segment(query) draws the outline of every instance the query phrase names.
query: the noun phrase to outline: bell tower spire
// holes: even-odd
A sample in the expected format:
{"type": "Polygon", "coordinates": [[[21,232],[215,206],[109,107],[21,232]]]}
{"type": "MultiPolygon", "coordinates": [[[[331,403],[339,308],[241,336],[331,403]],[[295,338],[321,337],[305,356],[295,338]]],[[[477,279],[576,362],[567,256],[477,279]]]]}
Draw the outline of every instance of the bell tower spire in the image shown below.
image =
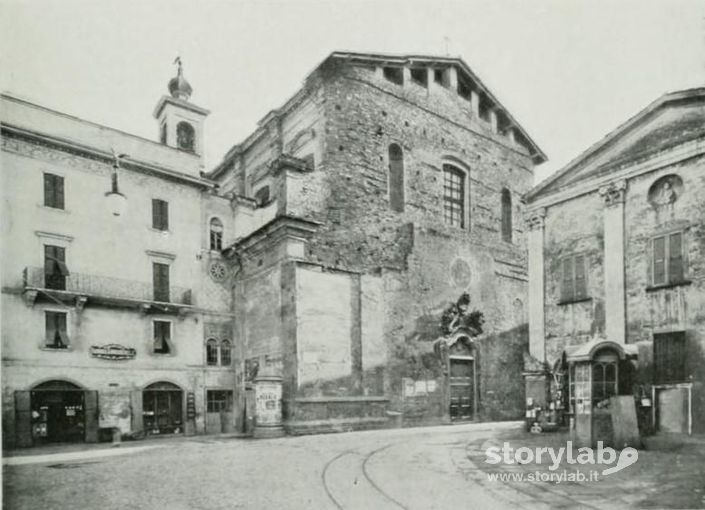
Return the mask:
{"type": "Polygon", "coordinates": [[[182,59],[178,55],[172,64],[177,65],[177,75],[168,82],[169,96],[162,96],[155,109],[154,114],[159,126],[159,141],[165,145],[201,156],[203,152],[203,125],[205,118],[210,112],[207,110],[197,106],[189,101],[194,90],[184,76],[182,59]]]}

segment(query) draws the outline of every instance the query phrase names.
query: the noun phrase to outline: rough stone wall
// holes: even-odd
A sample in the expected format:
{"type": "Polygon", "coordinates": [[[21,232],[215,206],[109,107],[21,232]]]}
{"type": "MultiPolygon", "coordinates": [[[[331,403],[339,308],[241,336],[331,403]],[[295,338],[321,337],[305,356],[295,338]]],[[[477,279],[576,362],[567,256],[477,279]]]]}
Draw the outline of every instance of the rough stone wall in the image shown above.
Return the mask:
{"type": "MultiPolygon", "coordinates": [[[[522,407],[521,378],[521,352],[526,342],[525,330],[518,329],[525,323],[526,283],[526,257],[520,196],[531,187],[531,161],[521,147],[511,147],[509,140],[491,133],[486,122],[471,117],[467,103],[452,91],[437,87],[431,93],[411,83],[402,87],[391,84],[369,69],[337,66],[324,71],[327,128],[322,165],[326,174],[324,223],[309,244],[307,254],[311,260],[334,267],[383,277],[382,306],[375,321],[380,321],[387,350],[384,373],[363,363],[363,386],[369,393],[382,386],[390,397],[392,408],[403,409],[402,377],[422,376],[442,381],[441,368],[430,363],[425,376],[419,369],[424,354],[438,335],[441,311],[469,289],[473,307],[485,312],[489,344],[507,331],[524,331],[516,342],[496,342],[504,353],[488,356],[481,387],[498,395],[486,401],[485,416],[516,416],[522,407]],[[470,229],[451,227],[443,223],[442,198],[442,165],[445,160],[469,171],[470,229]],[[404,212],[395,212],[389,207],[387,177],[389,144],[400,143],[404,153],[405,203],[404,212]],[[513,201],[513,244],[502,241],[500,233],[501,189],[511,189],[513,201]],[[499,358],[511,360],[503,375],[498,377],[499,358]],[[516,378],[517,384],[506,386],[506,373],[516,378]],[[508,353],[515,348],[519,354],[513,357],[508,353]]],[[[417,412],[438,419],[438,403],[431,395],[417,412]]],[[[371,332],[363,332],[363,343],[371,332]]]]}

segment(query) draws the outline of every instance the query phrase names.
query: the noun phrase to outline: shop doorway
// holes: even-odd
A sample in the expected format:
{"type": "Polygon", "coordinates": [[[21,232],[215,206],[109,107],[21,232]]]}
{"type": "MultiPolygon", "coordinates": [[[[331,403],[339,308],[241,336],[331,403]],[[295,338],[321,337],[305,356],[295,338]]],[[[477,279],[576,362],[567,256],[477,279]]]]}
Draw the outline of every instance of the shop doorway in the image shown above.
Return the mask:
{"type": "Polygon", "coordinates": [[[143,415],[145,432],[152,435],[165,434],[175,434],[182,433],[184,429],[183,412],[183,391],[176,385],[172,383],[163,381],[152,384],[146,387],[143,392],[143,415]]]}
{"type": "Polygon", "coordinates": [[[15,396],[15,404],[17,416],[17,446],[28,446],[64,442],[97,442],[98,416],[98,399],[96,391],[87,391],[72,382],[59,380],[52,380],[35,386],[29,391],[16,391],[15,396]]]}
{"type": "Polygon", "coordinates": [[[233,390],[207,390],[206,395],[206,433],[210,434],[227,433],[234,431],[233,394],[233,390]]]}
{"type": "Polygon", "coordinates": [[[471,420],[474,418],[475,397],[475,386],[474,382],[475,376],[475,359],[469,356],[450,356],[450,417],[452,421],[471,420]]]}

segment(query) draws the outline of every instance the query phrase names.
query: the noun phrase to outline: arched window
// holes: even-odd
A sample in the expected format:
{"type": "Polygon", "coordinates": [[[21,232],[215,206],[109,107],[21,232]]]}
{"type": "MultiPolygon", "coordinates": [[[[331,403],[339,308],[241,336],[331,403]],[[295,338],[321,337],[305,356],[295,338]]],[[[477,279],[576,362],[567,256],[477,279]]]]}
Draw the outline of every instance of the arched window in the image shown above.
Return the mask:
{"type": "Polygon", "coordinates": [[[218,250],[218,251],[222,249],[223,235],[223,224],[219,218],[211,218],[209,227],[210,245],[210,249],[213,250],[218,250]]]}
{"type": "Polygon", "coordinates": [[[450,164],[443,164],[443,197],[444,221],[450,225],[465,228],[466,220],[466,204],[467,200],[466,193],[466,176],[465,172],[450,164]]]}
{"type": "Polygon", "coordinates": [[[403,152],[401,148],[398,144],[391,144],[389,147],[389,200],[391,209],[398,212],[403,212],[404,208],[404,171],[403,152]]]}
{"type": "Polygon", "coordinates": [[[501,227],[502,239],[507,242],[512,242],[512,202],[510,190],[506,189],[506,188],[502,190],[501,197],[501,227]]]}
{"type": "Polygon", "coordinates": [[[229,340],[222,340],[221,345],[221,366],[229,366],[231,363],[231,345],[229,340]]]}
{"type": "Polygon", "coordinates": [[[214,366],[218,364],[218,342],[214,339],[209,339],[206,343],[206,361],[208,366],[214,366]]]}
{"type": "Polygon", "coordinates": [[[181,121],[177,126],[177,148],[185,150],[191,152],[195,152],[195,130],[189,123],[181,121]]]}

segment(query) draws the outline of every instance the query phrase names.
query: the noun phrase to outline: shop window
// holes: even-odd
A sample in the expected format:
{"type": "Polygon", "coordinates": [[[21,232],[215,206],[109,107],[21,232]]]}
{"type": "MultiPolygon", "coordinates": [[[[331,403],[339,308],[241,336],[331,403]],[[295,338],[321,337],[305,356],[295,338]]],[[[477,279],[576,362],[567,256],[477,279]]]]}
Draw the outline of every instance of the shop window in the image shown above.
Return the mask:
{"type": "Polygon", "coordinates": [[[207,390],[207,412],[211,413],[216,412],[228,412],[232,411],[233,405],[233,392],[230,390],[207,390]]]}
{"type": "Polygon", "coordinates": [[[465,180],[466,178],[465,172],[449,164],[443,165],[443,196],[444,218],[445,222],[450,225],[465,228],[466,188],[465,180]]]}
{"type": "Polygon", "coordinates": [[[401,147],[397,144],[391,144],[388,151],[389,159],[389,200],[391,209],[398,212],[403,212],[404,208],[404,168],[403,153],[401,147]]]}
{"type": "Polygon", "coordinates": [[[195,152],[195,131],[193,127],[189,123],[185,122],[181,122],[177,124],[177,147],[180,149],[191,152],[195,152]]]}
{"type": "Polygon", "coordinates": [[[153,323],[153,352],[157,354],[169,354],[171,351],[170,345],[171,335],[171,322],[156,320],[153,323]]]}
{"type": "Polygon", "coordinates": [[[216,366],[218,363],[218,342],[214,339],[209,339],[206,343],[206,359],[207,365],[212,366],[216,366]]]}
{"type": "Polygon", "coordinates": [[[399,67],[383,67],[383,73],[384,77],[389,81],[398,85],[403,85],[403,68],[399,67]]]}
{"type": "Polygon", "coordinates": [[[44,205],[47,207],[59,209],[64,209],[64,177],[49,173],[44,173],[44,205]]]}
{"type": "Polygon", "coordinates": [[[657,384],[664,384],[686,382],[687,378],[686,371],[687,346],[685,332],[681,331],[654,335],[653,348],[654,370],[654,382],[657,384]]]}
{"type": "Polygon", "coordinates": [[[46,340],[45,347],[52,349],[66,349],[69,345],[69,340],[67,330],[67,312],[45,311],[45,324],[46,340]]]}
{"type": "Polygon", "coordinates": [[[583,254],[567,256],[561,260],[561,303],[568,303],[582,300],[587,298],[587,288],[586,273],[587,257],[583,254]]]}
{"type": "Polygon", "coordinates": [[[210,221],[209,229],[210,245],[210,249],[219,251],[222,250],[223,238],[223,225],[220,219],[216,218],[212,218],[210,221]]]}
{"type": "Polygon", "coordinates": [[[512,243],[512,203],[511,194],[509,190],[505,188],[502,190],[501,197],[501,227],[502,239],[506,242],[512,243]]]}
{"type": "Polygon", "coordinates": [[[162,231],[168,231],[169,227],[169,219],[168,202],[160,199],[152,199],[152,228],[162,231]]]}
{"type": "Polygon", "coordinates": [[[45,287],[49,289],[58,290],[66,290],[66,280],[69,275],[69,271],[66,264],[65,253],[65,248],[51,245],[44,245],[44,269],[45,287]]]}
{"type": "Polygon", "coordinates": [[[654,286],[661,285],[676,284],[684,281],[683,239],[683,232],[677,232],[652,238],[652,283],[654,286]]]}
{"type": "Polygon", "coordinates": [[[171,301],[170,300],[169,264],[153,262],[153,295],[154,301],[167,302],[171,301]]]}
{"type": "Polygon", "coordinates": [[[221,343],[220,361],[222,366],[230,366],[231,362],[231,343],[227,340],[223,340],[221,343]]]}

